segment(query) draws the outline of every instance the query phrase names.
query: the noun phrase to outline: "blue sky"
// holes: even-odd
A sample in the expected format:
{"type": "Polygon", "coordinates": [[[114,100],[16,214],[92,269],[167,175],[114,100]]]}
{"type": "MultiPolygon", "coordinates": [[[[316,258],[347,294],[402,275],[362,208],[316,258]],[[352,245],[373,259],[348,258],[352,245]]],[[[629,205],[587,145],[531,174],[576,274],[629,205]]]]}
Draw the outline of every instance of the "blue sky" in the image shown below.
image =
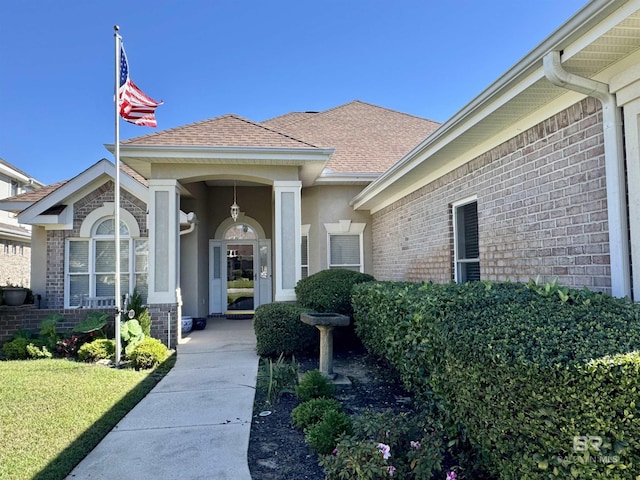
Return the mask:
{"type": "MultiPolygon", "coordinates": [[[[281,0],[63,0],[34,0],[0,3],[2,42],[0,53],[0,156],[46,184],[72,177],[100,159],[113,157],[102,145],[114,142],[114,25],[119,24],[128,58],[131,77],[144,92],[165,104],[157,109],[158,131],[233,112],[257,122],[292,111],[320,111],[356,99],[442,122],[453,115],[585,5],[587,0],[281,0]]],[[[121,139],[125,139],[157,131],[121,122],[121,139]]]]}

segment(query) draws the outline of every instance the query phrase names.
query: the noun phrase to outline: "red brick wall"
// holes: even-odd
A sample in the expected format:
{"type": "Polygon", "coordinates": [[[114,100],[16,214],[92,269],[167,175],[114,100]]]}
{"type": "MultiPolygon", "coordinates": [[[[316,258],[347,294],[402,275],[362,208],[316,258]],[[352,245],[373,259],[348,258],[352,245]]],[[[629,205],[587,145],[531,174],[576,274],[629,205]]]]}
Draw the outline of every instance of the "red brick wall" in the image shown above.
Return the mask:
{"type": "Polygon", "coordinates": [[[610,292],[610,275],[602,120],[600,104],[596,100],[588,98],[517,136],[373,215],[374,273],[377,279],[445,282],[453,280],[453,252],[452,203],[477,194],[480,246],[481,278],[487,280],[525,282],[538,276],[544,281],[558,280],[560,284],[610,292]]]}

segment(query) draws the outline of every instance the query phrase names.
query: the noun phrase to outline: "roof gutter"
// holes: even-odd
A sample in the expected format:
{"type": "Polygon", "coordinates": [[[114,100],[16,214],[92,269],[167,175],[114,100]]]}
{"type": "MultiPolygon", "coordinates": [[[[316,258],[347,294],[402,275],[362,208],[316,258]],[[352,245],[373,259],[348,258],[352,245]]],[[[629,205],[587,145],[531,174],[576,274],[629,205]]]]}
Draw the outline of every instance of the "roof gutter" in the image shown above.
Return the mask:
{"type": "Polygon", "coordinates": [[[610,253],[611,281],[612,295],[619,297],[631,297],[631,271],[629,257],[628,222],[628,216],[626,204],[626,188],[624,166],[624,154],[621,110],[617,106],[615,96],[609,92],[608,84],[579,76],[568,72],[563,68],[559,51],[555,50],[543,55],[543,68],[546,78],[555,85],[570,90],[578,92],[597,99],[602,103],[606,178],[607,201],[610,253]]]}

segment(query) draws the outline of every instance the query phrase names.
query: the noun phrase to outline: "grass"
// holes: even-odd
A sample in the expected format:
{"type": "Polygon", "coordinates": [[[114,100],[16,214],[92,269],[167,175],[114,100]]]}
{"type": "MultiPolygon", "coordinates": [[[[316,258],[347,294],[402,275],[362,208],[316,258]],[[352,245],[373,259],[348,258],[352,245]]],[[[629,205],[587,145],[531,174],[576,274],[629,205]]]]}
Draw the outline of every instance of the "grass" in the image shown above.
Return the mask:
{"type": "Polygon", "coordinates": [[[62,479],[87,455],[127,412],[133,408],[170,369],[175,361],[175,354],[155,370],[137,371],[130,369],[116,369],[64,360],[0,361],[0,479],[20,480],[25,479],[49,480],[62,479]]]}

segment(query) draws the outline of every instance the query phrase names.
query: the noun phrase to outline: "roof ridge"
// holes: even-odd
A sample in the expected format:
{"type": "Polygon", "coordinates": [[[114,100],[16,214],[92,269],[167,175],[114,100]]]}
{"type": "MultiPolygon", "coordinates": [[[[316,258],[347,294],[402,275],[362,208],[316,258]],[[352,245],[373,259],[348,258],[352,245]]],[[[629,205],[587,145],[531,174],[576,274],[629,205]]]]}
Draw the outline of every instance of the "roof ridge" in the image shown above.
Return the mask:
{"type": "Polygon", "coordinates": [[[202,124],[227,117],[232,116],[232,117],[241,118],[237,115],[229,113],[201,120],[192,122],[184,125],[181,125],[169,128],[130,138],[131,139],[122,140],[121,143],[125,143],[151,137],[157,136],[169,132],[173,132],[177,130],[202,124]]]}
{"type": "Polygon", "coordinates": [[[233,116],[236,118],[247,123],[255,126],[284,137],[292,140],[309,146],[315,148],[321,148],[317,146],[305,141],[294,137],[284,132],[266,126],[260,123],[238,116],[233,116]]]}
{"type": "Polygon", "coordinates": [[[386,107],[359,100],[355,100],[348,103],[358,103],[395,113],[400,114],[404,116],[415,118],[420,120],[432,122],[433,123],[440,124],[442,123],[428,118],[404,112],[386,107]]]}

